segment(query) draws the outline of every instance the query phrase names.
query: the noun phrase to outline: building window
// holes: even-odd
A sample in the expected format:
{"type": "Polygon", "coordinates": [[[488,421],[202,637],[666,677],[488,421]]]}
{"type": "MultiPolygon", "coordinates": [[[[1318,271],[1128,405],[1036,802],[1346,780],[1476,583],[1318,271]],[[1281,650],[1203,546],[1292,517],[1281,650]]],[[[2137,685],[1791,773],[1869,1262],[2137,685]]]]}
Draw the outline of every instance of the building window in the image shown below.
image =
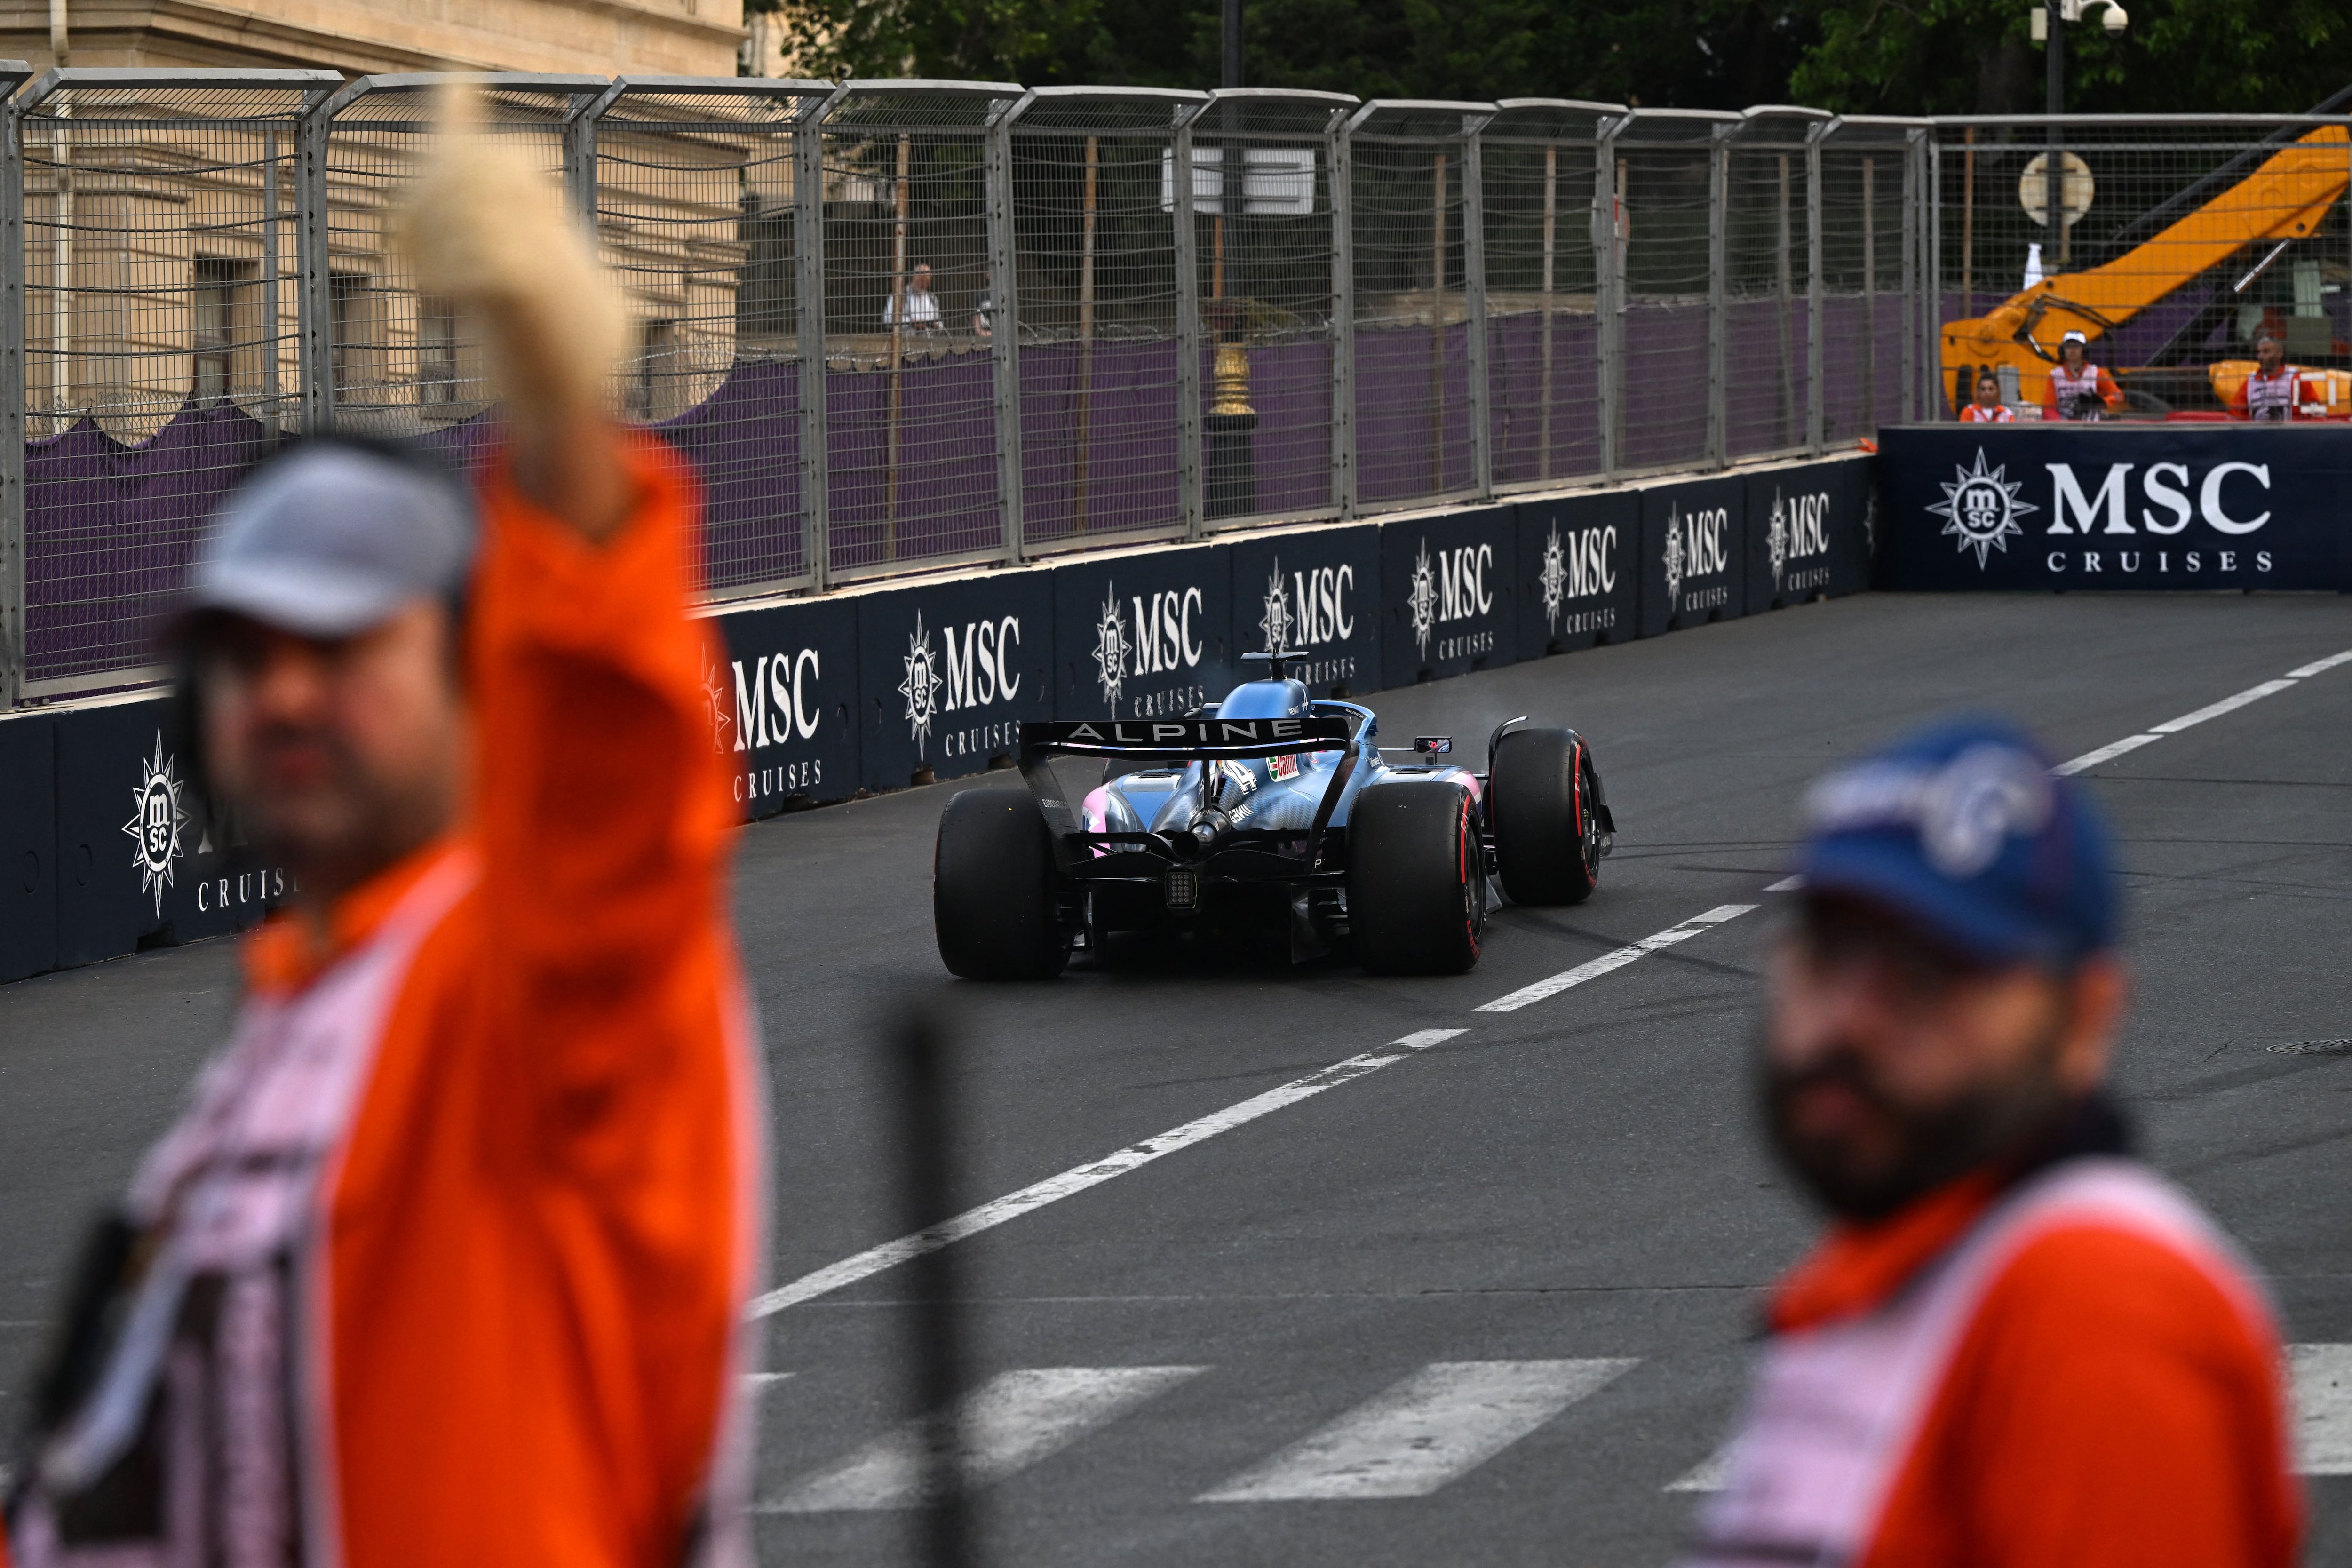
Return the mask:
{"type": "Polygon", "coordinates": [[[194,400],[201,405],[212,405],[231,395],[236,363],[239,329],[247,324],[247,293],[255,268],[254,264],[223,258],[194,258],[192,310],[194,400]]]}

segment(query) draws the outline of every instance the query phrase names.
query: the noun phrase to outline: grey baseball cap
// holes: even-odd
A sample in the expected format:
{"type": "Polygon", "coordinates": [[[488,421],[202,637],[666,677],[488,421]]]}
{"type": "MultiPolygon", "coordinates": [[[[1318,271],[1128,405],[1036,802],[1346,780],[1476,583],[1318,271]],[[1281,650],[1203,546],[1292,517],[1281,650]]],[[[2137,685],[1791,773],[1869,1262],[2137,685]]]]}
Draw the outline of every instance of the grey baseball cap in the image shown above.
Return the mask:
{"type": "Polygon", "coordinates": [[[197,556],[179,626],[209,614],[232,614],[299,635],[329,638],[350,637],[380,624],[403,605],[421,597],[454,597],[471,571],[477,530],[470,499],[456,479],[436,472],[426,460],[330,438],[302,445],[264,464],[230,493],[208,527],[197,556]]]}

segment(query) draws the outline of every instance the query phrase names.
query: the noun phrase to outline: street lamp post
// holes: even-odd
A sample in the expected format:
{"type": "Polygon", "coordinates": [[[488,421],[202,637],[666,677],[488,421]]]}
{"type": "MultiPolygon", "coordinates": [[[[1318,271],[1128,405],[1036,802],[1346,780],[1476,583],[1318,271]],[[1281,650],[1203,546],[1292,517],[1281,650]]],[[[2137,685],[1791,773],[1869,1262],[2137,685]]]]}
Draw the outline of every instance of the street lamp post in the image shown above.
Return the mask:
{"type": "MultiPolygon", "coordinates": [[[[2045,44],[2045,111],[2049,118],[2045,172],[2046,242],[2054,247],[2053,257],[2063,257],[2067,249],[2064,223],[2063,119],[2064,112],[2063,24],[2080,20],[2093,5],[2102,6],[2101,26],[2111,35],[2120,35],[2128,25],[2127,14],[2118,0],[2041,0],[2032,8],[2032,37],[2045,44]]],[[[2055,274],[2055,258],[2044,273],[2055,274]]]]}

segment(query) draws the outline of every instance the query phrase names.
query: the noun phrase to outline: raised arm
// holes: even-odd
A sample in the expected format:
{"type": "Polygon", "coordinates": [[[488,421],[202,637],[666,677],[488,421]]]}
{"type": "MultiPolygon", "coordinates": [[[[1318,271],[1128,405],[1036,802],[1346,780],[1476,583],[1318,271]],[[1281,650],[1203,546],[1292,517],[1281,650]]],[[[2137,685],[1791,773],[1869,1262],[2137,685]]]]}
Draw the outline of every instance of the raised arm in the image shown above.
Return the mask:
{"type": "Polygon", "coordinates": [[[436,155],[411,189],[399,232],[421,289],[451,300],[482,336],[509,439],[482,484],[484,537],[474,584],[467,647],[476,744],[470,805],[502,1024],[494,1035],[516,1060],[519,1115],[570,1107],[629,1122],[629,1087],[677,1081],[681,1055],[710,1048],[708,1001],[731,966],[719,884],[733,818],[703,696],[706,633],[689,616],[698,506],[691,474],[656,437],[625,429],[608,410],[613,367],[626,336],[622,300],[551,177],[530,165],[514,139],[485,135],[470,93],[449,98],[436,155]]]}
{"type": "Polygon", "coordinates": [[[459,85],[442,90],[436,149],[411,187],[400,217],[399,240],[414,266],[419,289],[449,300],[480,331],[499,391],[516,489],[554,520],[594,542],[612,535],[629,515],[633,491],[609,404],[613,372],[626,345],[627,322],[620,291],[593,252],[589,232],[565,210],[559,186],[530,164],[516,141],[487,133],[478,90],[459,85]]]}

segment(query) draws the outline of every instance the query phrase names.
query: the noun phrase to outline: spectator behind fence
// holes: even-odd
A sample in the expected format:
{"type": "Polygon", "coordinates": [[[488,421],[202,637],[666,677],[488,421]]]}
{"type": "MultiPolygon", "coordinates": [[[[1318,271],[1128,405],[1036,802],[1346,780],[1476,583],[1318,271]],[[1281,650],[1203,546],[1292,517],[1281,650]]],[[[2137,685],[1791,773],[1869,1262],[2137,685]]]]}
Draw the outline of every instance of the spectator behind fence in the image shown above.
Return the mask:
{"type": "Polygon", "coordinates": [[[725,912],[724,863],[736,816],[704,704],[709,634],[689,618],[698,503],[686,465],[650,436],[624,434],[604,403],[626,333],[620,297],[553,187],[460,96],[407,204],[401,236],[417,285],[478,319],[510,434],[476,498],[417,456],[326,438],[289,448],[233,490],[205,540],[178,640],[191,675],[184,691],[211,795],[299,889],[297,902],[247,945],[247,994],[232,1038],[85,1255],[57,1355],[37,1384],[5,1531],[17,1568],[86,1563],[343,1564],[345,1568],[653,1568],[749,1562],[742,1370],[763,1184],[752,1026],[725,912]]]}
{"type": "Polygon", "coordinates": [[[2001,402],[2000,378],[1991,371],[1979,372],[1976,380],[1974,400],[1962,408],[1959,416],[1960,422],[1994,423],[2013,422],[2014,413],[2001,402]]]}
{"type": "Polygon", "coordinates": [[[1959,722],[1933,729],[1822,781],[1811,792],[1801,909],[1774,961],[1762,1075],[1768,1123],[1783,1160],[1834,1216],[1829,1237],[1777,1287],[1750,1405],[1729,1455],[1727,1487],[1703,1511],[1695,1563],[1835,1563],[1878,1568],[2286,1568],[2297,1560],[2302,1508],[2290,1467],[2281,1352],[2270,1310],[2243,1258],[2184,1194],[2128,1156],[2126,1126],[2101,1088],[2125,999],[2107,836],[2086,795],[2021,734],[2000,723],[1959,722]]]}
{"type": "Polygon", "coordinates": [[[941,331],[942,321],[940,301],[931,288],[931,269],[928,263],[918,263],[913,268],[901,294],[896,291],[885,301],[882,325],[886,328],[900,327],[908,331],[928,333],[941,331]]]}
{"type": "Polygon", "coordinates": [[[2231,396],[2229,406],[2236,416],[2257,422],[2288,422],[2296,418],[2304,394],[2299,372],[2285,363],[2284,344],[2275,334],[2266,330],[2255,337],[2257,367],[2231,396]]]}
{"type": "Polygon", "coordinates": [[[2088,362],[2086,335],[2079,330],[2068,330],[2062,338],[2059,362],[2049,373],[2043,405],[2048,417],[2071,421],[2097,421],[2107,412],[2121,412],[2126,405],[2122,391],[2106,370],[2088,362]]]}

